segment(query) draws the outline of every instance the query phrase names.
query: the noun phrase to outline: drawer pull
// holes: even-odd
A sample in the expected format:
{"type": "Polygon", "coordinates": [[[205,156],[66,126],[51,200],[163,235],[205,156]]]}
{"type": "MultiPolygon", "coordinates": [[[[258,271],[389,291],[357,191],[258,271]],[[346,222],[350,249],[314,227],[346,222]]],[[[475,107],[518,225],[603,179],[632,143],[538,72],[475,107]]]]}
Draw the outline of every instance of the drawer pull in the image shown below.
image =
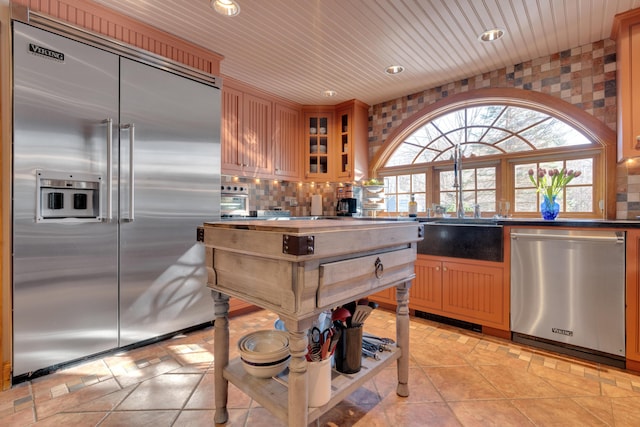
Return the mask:
{"type": "Polygon", "coordinates": [[[383,275],[384,267],[380,259],[381,258],[377,258],[374,264],[375,268],[375,274],[376,278],[381,279],[383,275]]]}

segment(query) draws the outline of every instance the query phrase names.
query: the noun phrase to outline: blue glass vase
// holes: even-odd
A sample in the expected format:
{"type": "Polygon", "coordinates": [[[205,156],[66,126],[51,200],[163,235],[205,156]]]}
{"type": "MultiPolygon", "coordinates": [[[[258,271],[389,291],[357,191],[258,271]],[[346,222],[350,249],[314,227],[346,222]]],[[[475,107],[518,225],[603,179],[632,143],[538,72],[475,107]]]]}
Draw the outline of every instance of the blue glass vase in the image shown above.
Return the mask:
{"type": "Polygon", "coordinates": [[[556,195],[552,196],[552,199],[545,195],[543,197],[543,201],[540,206],[540,211],[544,220],[554,220],[557,216],[559,212],[560,207],[556,200],[556,195]]]}

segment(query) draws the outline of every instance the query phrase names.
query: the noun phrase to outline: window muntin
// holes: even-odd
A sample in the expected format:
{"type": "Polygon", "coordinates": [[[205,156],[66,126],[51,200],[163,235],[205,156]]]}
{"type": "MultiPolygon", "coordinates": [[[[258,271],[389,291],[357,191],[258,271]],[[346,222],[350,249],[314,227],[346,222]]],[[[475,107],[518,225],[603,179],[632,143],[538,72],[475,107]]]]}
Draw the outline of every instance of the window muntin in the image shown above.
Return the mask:
{"type": "MultiPolygon", "coordinates": [[[[426,176],[433,177],[433,182],[427,182],[424,200],[431,206],[439,204],[455,211],[455,189],[453,185],[453,147],[459,143],[464,150],[463,169],[463,193],[464,207],[467,212],[473,209],[474,204],[479,203],[482,212],[504,212],[507,206],[511,214],[533,215],[539,211],[539,198],[527,175],[524,184],[514,167],[503,171],[507,164],[563,165],[581,171],[582,175],[572,181],[558,198],[562,211],[575,213],[579,216],[595,216],[597,210],[594,177],[596,172],[595,168],[603,146],[588,138],[576,128],[558,118],[537,110],[511,105],[497,104],[466,107],[447,112],[421,125],[401,142],[378,172],[390,181],[394,179],[394,169],[402,170],[404,174],[427,170],[426,176]],[[478,176],[478,171],[487,167],[483,164],[483,157],[489,157],[495,164],[488,179],[485,170],[478,176]],[[576,150],[582,158],[577,157],[557,160],[576,150]],[[497,182],[508,183],[507,189],[500,189],[497,182]],[[497,177],[506,172],[506,181],[499,181],[497,177]]],[[[391,192],[387,189],[389,195],[388,212],[404,212],[410,196],[399,192],[391,192]]],[[[423,205],[419,204],[419,212],[424,212],[423,205]]]]}
{"type": "MultiPolygon", "coordinates": [[[[495,211],[497,195],[497,171],[496,167],[463,168],[462,175],[462,188],[463,206],[466,212],[472,212],[475,205],[479,205],[482,212],[495,211]]],[[[453,170],[447,170],[439,172],[439,204],[447,209],[447,212],[455,212],[457,207],[456,204],[456,189],[453,185],[454,181],[454,174],[453,170]]]]}
{"type": "Polygon", "coordinates": [[[434,162],[450,159],[450,150],[457,144],[463,144],[467,150],[466,155],[476,157],[552,148],[594,144],[588,138],[566,123],[543,112],[509,105],[487,105],[464,108],[447,113],[428,122],[417,129],[402,142],[386,162],[385,167],[434,162]]]}
{"type": "Polygon", "coordinates": [[[408,204],[413,193],[418,204],[418,212],[426,212],[426,175],[423,173],[418,173],[414,174],[406,174],[389,177],[384,178],[386,208],[387,212],[408,212],[408,204]]]}
{"type": "Polygon", "coordinates": [[[584,213],[591,213],[594,209],[593,178],[593,158],[583,158],[581,159],[574,159],[518,164],[514,165],[515,186],[514,184],[515,199],[514,214],[521,212],[539,212],[539,206],[542,202],[542,195],[538,193],[528,177],[529,168],[536,171],[540,168],[547,169],[558,169],[577,170],[581,171],[581,175],[568,183],[555,201],[559,203],[561,212],[584,213]]]}

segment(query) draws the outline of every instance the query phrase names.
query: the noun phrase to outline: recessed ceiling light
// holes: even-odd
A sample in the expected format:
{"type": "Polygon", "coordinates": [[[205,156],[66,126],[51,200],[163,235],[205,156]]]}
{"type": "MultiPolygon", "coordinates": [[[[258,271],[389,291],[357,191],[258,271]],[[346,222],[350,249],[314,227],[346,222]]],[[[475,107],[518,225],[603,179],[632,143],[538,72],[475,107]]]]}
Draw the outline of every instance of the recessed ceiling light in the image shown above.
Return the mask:
{"type": "Polygon", "coordinates": [[[505,33],[503,29],[498,28],[494,28],[496,29],[491,29],[483,32],[478,38],[481,41],[485,42],[489,42],[497,40],[502,37],[505,33]]]}
{"type": "Polygon", "coordinates": [[[400,65],[393,65],[391,66],[390,66],[385,69],[385,73],[392,75],[398,74],[404,71],[404,67],[400,65]]]}
{"type": "Polygon", "coordinates": [[[218,13],[225,16],[232,17],[237,15],[240,13],[240,9],[239,5],[233,0],[211,0],[210,4],[213,9],[218,13]]]}
{"type": "Polygon", "coordinates": [[[333,90],[327,90],[323,91],[323,96],[328,97],[332,97],[337,95],[337,92],[333,90]]]}

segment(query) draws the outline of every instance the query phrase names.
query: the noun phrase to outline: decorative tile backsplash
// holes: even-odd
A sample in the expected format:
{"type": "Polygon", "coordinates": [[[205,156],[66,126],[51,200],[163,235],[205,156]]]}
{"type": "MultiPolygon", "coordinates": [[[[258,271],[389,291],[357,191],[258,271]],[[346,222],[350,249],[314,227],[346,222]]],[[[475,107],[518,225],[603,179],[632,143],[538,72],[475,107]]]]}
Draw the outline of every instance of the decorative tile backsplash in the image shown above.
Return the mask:
{"type": "MultiPolygon", "coordinates": [[[[541,92],[557,97],[581,108],[615,130],[617,117],[616,94],[616,46],[614,41],[607,39],[471,77],[372,106],[369,111],[369,159],[373,157],[396,127],[409,117],[426,106],[451,95],[481,88],[496,87],[516,88],[541,92]]],[[[249,184],[251,200],[250,209],[266,209],[277,206],[290,210],[293,216],[310,215],[311,198],[312,194],[323,194],[323,214],[334,215],[336,202],[335,193],[337,184],[320,184],[285,182],[276,182],[268,180],[257,181],[250,179],[223,177],[223,183],[236,179],[249,184]]],[[[616,218],[621,219],[634,218],[640,214],[640,161],[631,161],[617,165],[616,195],[617,199],[616,218]]]]}
{"type": "Polygon", "coordinates": [[[310,183],[264,180],[258,180],[247,178],[234,177],[222,175],[222,185],[230,183],[241,182],[247,185],[249,189],[249,210],[259,210],[279,208],[290,211],[292,216],[309,216],[311,212],[311,203],[312,195],[319,194],[323,195],[323,215],[336,215],[336,187],[340,185],[335,183],[310,183]]]}

